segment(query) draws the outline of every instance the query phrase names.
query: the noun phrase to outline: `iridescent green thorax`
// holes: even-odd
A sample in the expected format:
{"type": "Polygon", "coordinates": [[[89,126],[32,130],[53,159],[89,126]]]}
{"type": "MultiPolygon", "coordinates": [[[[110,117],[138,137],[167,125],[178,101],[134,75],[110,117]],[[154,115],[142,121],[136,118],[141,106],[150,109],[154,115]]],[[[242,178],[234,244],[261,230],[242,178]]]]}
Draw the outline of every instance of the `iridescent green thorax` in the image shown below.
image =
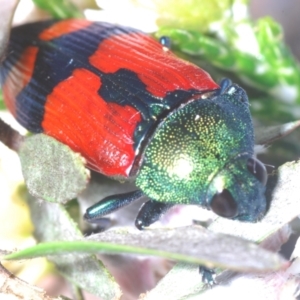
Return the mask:
{"type": "MultiPolygon", "coordinates": [[[[238,162],[237,167],[241,170],[239,176],[252,185],[257,180],[247,169],[247,159],[253,156],[254,141],[252,121],[249,110],[248,100],[244,91],[236,85],[232,85],[225,91],[209,99],[194,100],[181,106],[164,120],[156,131],[145,152],[144,160],[137,178],[136,183],[147,196],[158,201],[186,204],[191,203],[208,206],[213,193],[222,192],[221,188],[234,189],[236,175],[232,170],[235,165],[235,158],[243,157],[242,168],[238,162]],[[222,180],[212,180],[224,169],[222,180]]],[[[241,198],[242,191],[239,195],[241,198]]]]}

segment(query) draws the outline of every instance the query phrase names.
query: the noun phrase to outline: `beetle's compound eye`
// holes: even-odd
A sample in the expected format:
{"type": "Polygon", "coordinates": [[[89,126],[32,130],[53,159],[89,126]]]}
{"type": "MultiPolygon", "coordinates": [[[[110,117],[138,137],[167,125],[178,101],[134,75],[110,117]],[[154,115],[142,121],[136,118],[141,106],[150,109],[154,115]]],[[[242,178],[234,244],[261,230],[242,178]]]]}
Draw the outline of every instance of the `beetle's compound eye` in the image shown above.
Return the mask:
{"type": "Polygon", "coordinates": [[[264,185],[266,185],[267,179],[267,172],[265,166],[258,160],[254,158],[249,158],[247,162],[247,167],[248,171],[252,174],[264,185]]]}
{"type": "Polygon", "coordinates": [[[218,193],[213,196],[211,203],[211,208],[213,212],[220,216],[227,218],[233,218],[237,215],[238,211],[237,204],[230,192],[226,189],[225,189],[220,193],[218,193]]]}

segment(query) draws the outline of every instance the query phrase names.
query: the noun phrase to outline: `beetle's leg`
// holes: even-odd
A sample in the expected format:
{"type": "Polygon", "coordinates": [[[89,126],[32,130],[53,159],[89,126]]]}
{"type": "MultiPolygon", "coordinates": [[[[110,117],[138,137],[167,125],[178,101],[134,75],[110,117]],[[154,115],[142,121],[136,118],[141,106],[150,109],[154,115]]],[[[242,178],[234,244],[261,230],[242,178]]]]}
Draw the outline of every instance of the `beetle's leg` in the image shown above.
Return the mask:
{"type": "Polygon", "coordinates": [[[98,202],[92,206],[87,209],[85,214],[84,215],[84,219],[90,223],[97,223],[98,220],[103,216],[113,212],[139,199],[144,196],[143,192],[139,191],[135,191],[123,194],[109,196],[98,202]]]}
{"type": "Polygon", "coordinates": [[[162,214],[163,214],[175,204],[171,204],[160,202],[153,200],[149,200],[142,205],[141,209],[140,209],[135,222],[135,226],[140,230],[141,230],[146,227],[149,226],[160,218],[162,214]]]}
{"type": "Polygon", "coordinates": [[[216,284],[215,277],[216,277],[215,274],[214,270],[200,265],[199,268],[199,272],[202,276],[202,282],[209,285],[211,287],[216,284]]]}

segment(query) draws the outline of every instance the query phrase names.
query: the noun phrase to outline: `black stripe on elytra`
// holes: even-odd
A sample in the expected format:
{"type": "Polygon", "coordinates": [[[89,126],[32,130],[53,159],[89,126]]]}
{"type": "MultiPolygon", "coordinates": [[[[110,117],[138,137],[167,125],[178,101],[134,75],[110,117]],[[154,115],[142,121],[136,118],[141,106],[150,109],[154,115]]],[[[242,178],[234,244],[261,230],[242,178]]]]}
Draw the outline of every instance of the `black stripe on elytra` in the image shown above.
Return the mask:
{"type": "Polygon", "coordinates": [[[156,127],[155,124],[159,124],[160,120],[168,115],[170,111],[176,108],[182,103],[192,98],[196,94],[200,91],[190,90],[177,90],[170,92],[168,92],[164,98],[159,98],[154,96],[147,90],[147,86],[143,83],[135,72],[127,69],[120,69],[114,73],[106,74],[102,78],[102,85],[98,92],[100,96],[108,102],[113,102],[122,105],[128,105],[133,107],[139,111],[142,116],[142,120],[138,125],[135,131],[134,138],[135,144],[134,146],[135,150],[141,147],[142,143],[150,133],[151,129],[156,127]]]}
{"type": "Polygon", "coordinates": [[[50,26],[57,21],[50,21],[40,22],[38,26],[36,26],[36,23],[31,23],[24,25],[19,26],[12,28],[9,43],[6,52],[5,59],[2,64],[0,68],[0,82],[3,86],[8,75],[12,68],[19,60],[24,50],[29,46],[35,44],[37,37],[42,31],[50,26]]]}
{"type": "MultiPolygon", "coordinates": [[[[88,59],[96,51],[102,41],[113,35],[121,33],[128,33],[128,30],[106,23],[92,23],[90,26],[72,33],[63,35],[50,41],[41,41],[36,38],[32,39],[27,32],[28,40],[25,46],[33,45],[39,47],[39,51],[36,60],[35,68],[31,79],[27,85],[20,93],[17,97],[16,106],[16,112],[18,121],[29,130],[33,132],[43,132],[42,124],[44,113],[44,107],[48,96],[58,84],[71,76],[75,69],[79,68],[83,68],[91,70],[102,78],[103,73],[90,65],[88,59]]],[[[26,32],[32,28],[35,24],[31,24],[25,29],[20,27],[11,35],[16,44],[20,34],[26,36],[26,32]]]]}
{"type": "MultiPolygon", "coordinates": [[[[36,37],[41,31],[54,23],[49,21],[38,24],[31,24],[13,29],[12,36],[11,47],[14,47],[16,53],[21,55],[23,49],[31,45],[39,47],[39,51],[36,60],[35,68],[31,79],[29,83],[21,92],[17,97],[16,109],[18,121],[29,130],[33,132],[43,132],[42,124],[44,113],[44,106],[48,96],[59,83],[71,76],[75,69],[80,68],[84,68],[93,72],[101,78],[102,85],[98,92],[100,96],[108,102],[116,103],[123,106],[128,105],[133,107],[139,111],[142,116],[142,120],[138,125],[134,135],[135,145],[135,149],[140,148],[141,144],[153,127],[173,109],[179,106],[181,102],[185,101],[191,98],[194,94],[199,92],[192,90],[187,91],[179,90],[167,93],[164,99],[156,97],[149,92],[146,86],[140,79],[136,73],[127,69],[120,69],[116,72],[107,74],[89,64],[89,57],[94,54],[102,41],[114,35],[121,34],[126,34],[139,31],[106,23],[92,23],[90,26],[69,34],[65,34],[57,38],[47,42],[41,41],[36,37]],[[17,48],[20,43],[21,48],[17,48]]],[[[8,64],[17,61],[16,56],[8,57],[8,64]]]]}

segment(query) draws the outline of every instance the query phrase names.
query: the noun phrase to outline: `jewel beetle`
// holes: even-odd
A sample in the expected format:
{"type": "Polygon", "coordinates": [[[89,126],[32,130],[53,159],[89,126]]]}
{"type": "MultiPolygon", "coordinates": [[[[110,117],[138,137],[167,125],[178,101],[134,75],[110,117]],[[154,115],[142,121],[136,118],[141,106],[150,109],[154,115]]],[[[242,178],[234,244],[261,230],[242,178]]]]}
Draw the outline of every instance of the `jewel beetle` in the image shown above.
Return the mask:
{"type": "Polygon", "coordinates": [[[160,215],[176,204],[196,204],[211,210],[222,217],[253,222],[259,220],[266,211],[265,188],[267,177],[265,166],[254,157],[254,136],[247,95],[242,88],[225,78],[219,85],[202,69],[175,56],[168,48],[165,42],[160,43],[148,35],[134,29],[106,23],[71,19],[62,21],[52,20],[26,24],[12,29],[6,57],[2,63],[0,74],[5,103],[14,116],[25,128],[34,133],[44,133],[57,139],[85,157],[88,168],[118,180],[136,181],[137,190],[129,193],[109,196],[89,208],[85,214],[85,220],[92,222],[144,196],[149,198],[141,208],[135,223],[140,230],[159,219],[160,215]]]}

